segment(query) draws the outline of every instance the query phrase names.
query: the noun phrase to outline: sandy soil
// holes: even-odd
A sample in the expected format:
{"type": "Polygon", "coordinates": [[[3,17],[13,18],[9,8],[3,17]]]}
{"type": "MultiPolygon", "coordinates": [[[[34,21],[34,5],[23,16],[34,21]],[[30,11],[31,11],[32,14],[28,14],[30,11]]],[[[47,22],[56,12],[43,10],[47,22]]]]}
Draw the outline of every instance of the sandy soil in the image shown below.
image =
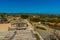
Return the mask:
{"type": "Polygon", "coordinates": [[[9,28],[10,24],[0,24],[0,32],[8,31],[8,26],[9,28]]]}

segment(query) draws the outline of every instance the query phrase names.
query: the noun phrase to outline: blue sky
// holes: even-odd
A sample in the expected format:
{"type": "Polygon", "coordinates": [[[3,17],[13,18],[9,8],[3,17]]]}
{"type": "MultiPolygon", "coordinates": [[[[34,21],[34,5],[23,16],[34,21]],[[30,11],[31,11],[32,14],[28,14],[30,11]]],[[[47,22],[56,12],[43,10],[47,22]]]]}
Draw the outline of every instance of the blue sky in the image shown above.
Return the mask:
{"type": "Polygon", "coordinates": [[[18,12],[25,13],[60,13],[60,0],[0,0],[0,12],[15,13],[20,13],[18,12]]]}

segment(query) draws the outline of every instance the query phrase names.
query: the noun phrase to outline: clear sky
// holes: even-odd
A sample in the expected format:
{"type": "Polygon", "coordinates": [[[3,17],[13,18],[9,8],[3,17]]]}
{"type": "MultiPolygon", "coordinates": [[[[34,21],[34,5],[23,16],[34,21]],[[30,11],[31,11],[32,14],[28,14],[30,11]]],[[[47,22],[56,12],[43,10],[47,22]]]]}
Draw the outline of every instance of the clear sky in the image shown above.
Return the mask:
{"type": "Polygon", "coordinates": [[[60,0],[0,0],[0,12],[4,12],[13,13],[17,13],[21,12],[22,13],[60,13],[60,0]]]}

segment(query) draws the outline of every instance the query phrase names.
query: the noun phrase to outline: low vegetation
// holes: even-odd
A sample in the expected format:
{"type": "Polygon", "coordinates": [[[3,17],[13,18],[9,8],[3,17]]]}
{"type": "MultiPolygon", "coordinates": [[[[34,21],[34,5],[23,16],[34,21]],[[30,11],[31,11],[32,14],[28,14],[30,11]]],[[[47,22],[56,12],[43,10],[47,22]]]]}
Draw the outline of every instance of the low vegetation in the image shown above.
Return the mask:
{"type": "Polygon", "coordinates": [[[40,40],[39,36],[36,34],[35,33],[36,40],[40,40]]]}
{"type": "Polygon", "coordinates": [[[54,26],[49,26],[49,28],[56,29],[56,30],[60,30],[60,27],[54,26]]]}
{"type": "Polygon", "coordinates": [[[26,19],[30,16],[27,15],[21,15],[21,18],[26,19]]]}
{"type": "Polygon", "coordinates": [[[30,21],[37,22],[41,21],[40,20],[40,18],[30,18],[30,21]]]}

